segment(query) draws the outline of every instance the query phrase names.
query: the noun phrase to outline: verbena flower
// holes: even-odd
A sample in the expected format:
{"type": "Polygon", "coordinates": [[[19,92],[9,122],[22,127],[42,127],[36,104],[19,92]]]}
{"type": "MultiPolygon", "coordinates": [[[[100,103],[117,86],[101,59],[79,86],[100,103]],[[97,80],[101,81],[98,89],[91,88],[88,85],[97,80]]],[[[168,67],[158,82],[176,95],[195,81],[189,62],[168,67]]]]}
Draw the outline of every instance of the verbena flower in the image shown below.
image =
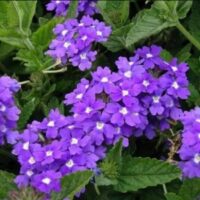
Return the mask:
{"type": "Polygon", "coordinates": [[[84,16],[80,21],[73,19],[68,20],[63,24],[58,24],[54,29],[54,33],[56,37],[52,42],[49,47],[47,54],[57,60],[61,60],[62,64],[65,64],[70,61],[72,65],[76,67],[83,71],[91,68],[93,62],[96,58],[97,51],[92,49],[92,45],[96,42],[105,42],[108,38],[111,32],[111,28],[104,23],[94,19],[88,16],[84,16]]]}
{"type": "Polygon", "coordinates": [[[200,108],[195,108],[195,109],[188,112],[185,112],[183,117],[182,120],[184,127],[182,135],[182,145],[179,151],[179,154],[182,161],[180,162],[180,166],[182,170],[184,176],[191,178],[198,177],[200,177],[200,108]]]}
{"type": "Polygon", "coordinates": [[[150,47],[145,47],[138,49],[133,57],[128,58],[124,57],[120,57],[116,62],[118,68],[118,72],[113,72],[107,67],[98,67],[96,71],[91,73],[92,79],[90,82],[86,80],[80,82],[74,91],[66,95],[65,103],[72,106],[71,110],[75,120],[81,122],[82,128],[86,127],[86,132],[91,132],[98,136],[95,140],[96,144],[113,144],[120,138],[126,139],[127,137],[134,136],[138,137],[144,135],[151,139],[156,136],[156,131],[160,130],[162,131],[170,127],[168,120],[179,120],[182,114],[182,110],[180,108],[179,99],[185,99],[189,96],[188,83],[186,76],[188,68],[186,63],[178,63],[177,59],[174,59],[170,62],[163,60],[160,55],[162,49],[157,46],[153,45],[150,47]],[[108,127],[112,130],[114,129],[113,134],[108,135],[107,131],[104,129],[108,127]],[[120,130],[122,130],[126,127],[128,134],[120,130]],[[99,105],[102,104],[102,106],[94,107],[95,104],[99,105]],[[88,129],[88,120],[91,125],[88,129]],[[101,133],[101,135],[95,133],[101,133]]]}
{"type": "Polygon", "coordinates": [[[11,144],[15,143],[16,138],[18,134],[15,130],[17,126],[17,121],[19,117],[20,111],[15,104],[14,95],[20,89],[20,85],[16,80],[11,78],[7,76],[4,76],[0,77],[0,144],[5,144],[3,143],[7,142],[11,144]]]}
{"type": "MultiPolygon", "coordinates": [[[[55,11],[56,15],[61,16],[61,15],[64,16],[67,14],[68,10],[69,7],[72,1],[73,0],[51,0],[50,3],[47,4],[46,7],[48,11],[55,11]]],[[[88,15],[93,15],[98,12],[97,7],[96,9],[96,4],[97,0],[79,0],[78,5],[77,16],[80,12],[81,13],[88,15]]]]}

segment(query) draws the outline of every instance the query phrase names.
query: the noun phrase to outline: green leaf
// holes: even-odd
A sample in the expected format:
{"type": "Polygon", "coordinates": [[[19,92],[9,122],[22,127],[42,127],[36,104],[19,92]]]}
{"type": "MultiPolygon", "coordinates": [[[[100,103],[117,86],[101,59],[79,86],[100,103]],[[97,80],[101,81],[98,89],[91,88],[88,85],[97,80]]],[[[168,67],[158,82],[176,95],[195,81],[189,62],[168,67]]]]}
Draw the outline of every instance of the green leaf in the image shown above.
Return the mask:
{"type": "Polygon", "coordinates": [[[114,186],[115,190],[122,192],[132,191],[136,191],[139,189],[145,188],[149,186],[154,186],[172,181],[180,176],[180,170],[175,166],[160,160],[148,158],[135,158],[127,157],[123,159],[123,161],[119,177],[118,178],[118,184],[114,186]]]}
{"type": "Polygon", "coordinates": [[[34,98],[33,98],[22,107],[20,117],[18,121],[18,128],[21,130],[25,127],[28,121],[33,113],[35,109],[38,104],[37,100],[34,98]]]}
{"type": "Polygon", "coordinates": [[[167,200],[181,200],[183,199],[174,193],[167,193],[165,196],[167,200]]]}
{"type": "Polygon", "coordinates": [[[30,25],[32,21],[32,19],[34,15],[37,1],[0,1],[1,14],[0,15],[0,40],[4,42],[20,48],[24,48],[28,45],[27,42],[27,38],[30,33],[30,25]]]}
{"type": "Polygon", "coordinates": [[[68,19],[73,18],[75,18],[77,14],[77,12],[78,0],[73,0],[75,1],[71,1],[71,2],[68,9],[66,18],[68,19]]]}
{"type": "Polygon", "coordinates": [[[189,179],[184,181],[182,186],[179,192],[179,196],[183,199],[181,200],[198,200],[196,199],[200,198],[200,179],[189,179]]]}
{"type": "Polygon", "coordinates": [[[117,178],[119,174],[119,171],[121,166],[122,156],[121,157],[122,151],[122,140],[120,140],[120,141],[116,143],[114,147],[109,151],[106,157],[100,165],[100,170],[101,168],[102,173],[100,176],[96,176],[95,178],[97,185],[105,185],[103,186],[113,185],[117,184],[117,178]]]}
{"type": "Polygon", "coordinates": [[[14,49],[16,49],[12,46],[5,43],[1,43],[0,46],[0,60],[2,60],[9,56],[10,56],[11,52],[13,52],[14,49]]]}
{"type": "Polygon", "coordinates": [[[200,94],[197,88],[192,84],[189,85],[190,95],[188,101],[193,103],[194,105],[199,106],[200,104],[200,94]]]}
{"type": "Polygon", "coordinates": [[[190,53],[192,46],[191,42],[190,44],[189,42],[187,45],[180,50],[176,56],[180,61],[186,61],[191,57],[191,53],[190,53]]]}
{"type": "Polygon", "coordinates": [[[52,31],[53,29],[56,25],[57,24],[62,22],[63,20],[63,18],[60,18],[56,17],[50,20],[46,23],[38,28],[32,35],[32,41],[34,45],[35,43],[35,46],[40,46],[42,50],[46,49],[49,45],[49,44],[52,40],[54,37],[53,31],[52,31]]]}
{"type": "Polygon", "coordinates": [[[179,19],[182,19],[186,17],[188,12],[189,12],[192,6],[193,2],[192,0],[185,0],[187,1],[178,0],[177,12],[179,19]]]}
{"type": "Polygon", "coordinates": [[[129,15],[129,0],[122,0],[124,1],[116,0],[105,0],[103,1],[98,1],[97,5],[102,15],[106,22],[113,26],[114,27],[119,27],[123,25],[127,20],[129,15]]]}
{"type": "Polygon", "coordinates": [[[156,34],[168,27],[172,25],[168,22],[158,17],[158,14],[155,8],[150,8],[152,9],[145,9],[139,12],[134,20],[133,21],[130,30],[127,35],[126,42],[126,47],[132,45],[141,40],[156,34]]]}
{"type": "Polygon", "coordinates": [[[126,47],[126,40],[127,34],[133,25],[131,22],[130,24],[123,26],[120,28],[118,28],[112,31],[112,33],[107,42],[103,43],[102,43],[106,48],[112,52],[116,52],[122,49],[127,48],[129,47],[126,47]]]}
{"type": "Polygon", "coordinates": [[[64,177],[62,180],[62,188],[61,192],[57,193],[53,193],[52,196],[52,200],[60,200],[66,198],[66,197],[72,200],[74,196],[76,193],[80,192],[81,189],[86,186],[93,175],[92,171],[79,171],[81,172],[77,172],[64,177]]]}
{"type": "Polygon", "coordinates": [[[200,7],[200,3],[198,1],[194,1],[193,3],[192,10],[189,22],[189,26],[191,34],[197,39],[200,41],[200,19],[199,21],[200,17],[200,11],[199,13],[200,7]]]}
{"type": "Polygon", "coordinates": [[[7,197],[9,192],[11,192],[11,191],[16,189],[16,184],[15,186],[13,179],[14,181],[15,176],[12,174],[5,171],[1,171],[0,169],[0,178],[1,176],[0,181],[0,199],[3,199],[7,197]]]}

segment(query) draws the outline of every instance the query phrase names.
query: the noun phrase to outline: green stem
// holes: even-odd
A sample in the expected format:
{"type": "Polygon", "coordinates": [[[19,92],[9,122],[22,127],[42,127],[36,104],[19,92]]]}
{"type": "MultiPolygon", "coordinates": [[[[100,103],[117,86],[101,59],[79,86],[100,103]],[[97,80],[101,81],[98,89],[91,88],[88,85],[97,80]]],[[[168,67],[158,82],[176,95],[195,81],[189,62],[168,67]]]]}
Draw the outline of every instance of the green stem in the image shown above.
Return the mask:
{"type": "Polygon", "coordinates": [[[30,80],[26,80],[26,81],[19,82],[20,85],[24,85],[30,83],[30,80]]]}
{"type": "Polygon", "coordinates": [[[192,44],[199,50],[200,50],[200,42],[190,34],[180,22],[177,22],[176,26],[179,30],[192,44]]]}
{"type": "Polygon", "coordinates": [[[66,69],[68,68],[61,68],[63,69],[55,70],[43,70],[42,72],[45,74],[51,74],[62,73],[68,70],[66,69]]]}
{"type": "Polygon", "coordinates": [[[35,50],[35,48],[29,38],[26,38],[24,41],[24,42],[26,46],[29,50],[35,50]]]}
{"type": "Polygon", "coordinates": [[[96,183],[94,185],[95,190],[98,196],[99,194],[100,196],[100,191],[96,183]]]}
{"type": "Polygon", "coordinates": [[[164,194],[167,194],[168,192],[165,184],[162,184],[163,188],[164,194]]]}
{"type": "Polygon", "coordinates": [[[61,64],[61,60],[59,59],[57,59],[55,63],[44,70],[48,70],[53,68],[60,64],[61,64]]]}

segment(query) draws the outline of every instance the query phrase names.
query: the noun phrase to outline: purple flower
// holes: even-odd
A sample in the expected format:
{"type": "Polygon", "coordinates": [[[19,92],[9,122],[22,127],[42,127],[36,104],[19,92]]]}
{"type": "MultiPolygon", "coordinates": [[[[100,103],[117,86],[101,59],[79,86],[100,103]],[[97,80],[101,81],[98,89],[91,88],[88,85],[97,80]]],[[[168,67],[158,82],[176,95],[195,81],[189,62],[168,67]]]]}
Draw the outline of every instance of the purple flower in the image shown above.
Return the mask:
{"type": "Polygon", "coordinates": [[[76,67],[83,71],[92,68],[92,63],[96,58],[97,51],[92,50],[92,45],[96,42],[105,42],[108,38],[111,33],[111,28],[104,23],[94,19],[88,16],[83,16],[81,20],[72,19],[68,20],[62,24],[58,24],[54,29],[54,33],[56,37],[49,46],[49,50],[45,53],[57,60],[60,60],[62,64],[65,64],[70,61],[72,65],[76,67]]]}
{"type": "Polygon", "coordinates": [[[59,192],[61,188],[60,185],[60,181],[59,181],[61,177],[61,173],[53,171],[54,170],[50,170],[43,172],[40,174],[35,175],[33,178],[32,185],[37,188],[40,192],[47,193],[47,194],[51,191],[59,192]]]}

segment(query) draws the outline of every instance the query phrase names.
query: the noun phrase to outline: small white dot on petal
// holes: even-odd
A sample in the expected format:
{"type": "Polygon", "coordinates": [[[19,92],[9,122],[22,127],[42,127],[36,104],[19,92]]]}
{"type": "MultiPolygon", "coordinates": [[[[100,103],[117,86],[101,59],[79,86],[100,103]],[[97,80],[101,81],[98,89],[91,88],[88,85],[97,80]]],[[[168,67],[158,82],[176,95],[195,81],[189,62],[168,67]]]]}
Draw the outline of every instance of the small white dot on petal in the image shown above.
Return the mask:
{"type": "Polygon", "coordinates": [[[74,165],[74,163],[72,159],[71,158],[68,162],[67,161],[65,165],[69,168],[72,168],[74,165]]]}
{"type": "Polygon", "coordinates": [[[26,150],[30,149],[29,148],[29,142],[25,142],[23,145],[23,149],[26,150]]]}
{"type": "Polygon", "coordinates": [[[51,179],[47,177],[43,179],[42,178],[42,183],[47,184],[45,185],[49,185],[51,183],[51,179]]]}
{"type": "Polygon", "coordinates": [[[102,32],[101,31],[97,31],[97,36],[102,36],[102,32]]]}
{"type": "Polygon", "coordinates": [[[102,83],[104,83],[108,82],[108,77],[103,77],[101,80],[102,83]]]}
{"type": "Polygon", "coordinates": [[[129,92],[128,90],[122,90],[122,96],[126,96],[130,93],[129,92]]]}
{"type": "Polygon", "coordinates": [[[174,72],[175,72],[179,69],[175,66],[173,66],[171,67],[174,72]]]}
{"type": "Polygon", "coordinates": [[[174,89],[178,89],[179,88],[179,84],[175,81],[176,82],[173,82],[172,86],[174,89]]]}
{"type": "Polygon", "coordinates": [[[148,80],[143,80],[142,84],[144,84],[142,85],[146,87],[150,85],[148,84],[150,84],[148,80]]]}
{"type": "Polygon", "coordinates": [[[83,60],[87,58],[87,57],[86,53],[82,53],[84,54],[80,54],[80,58],[83,60]]]}
{"type": "Polygon", "coordinates": [[[32,165],[35,164],[36,161],[35,161],[34,157],[30,157],[28,161],[28,163],[32,165]]]}
{"type": "Polygon", "coordinates": [[[64,29],[66,30],[63,30],[61,34],[64,36],[68,33],[68,30],[64,29]]]}
{"type": "Polygon", "coordinates": [[[53,155],[53,151],[49,150],[50,151],[46,151],[46,156],[48,157],[53,155]]]}
{"type": "Polygon", "coordinates": [[[105,124],[102,122],[96,122],[96,127],[98,130],[102,130],[103,129],[105,124]]]}
{"type": "Polygon", "coordinates": [[[154,56],[152,54],[148,53],[146,55],[147,58],[152,58],[154,56]]]}
{"type": "Polygon", "coordinates": [[[47,125],[49,127],[54,127],[55,126],[55,122],[53,121],[49,121],[47,125]]]}
{"type": "Polygon", "coordinates": [[[32,170],[28,170],[26,173],[27,176],[31,177],[33,175],[33,171],[32,170]]]}
{"type": "Polygon", "coordinates": [[[153,96],[153,102],[155,103],[159,103],[160,101],[160,96],[153,96]]]}
{"type": "Polygon", "coordinates": [[[81,92],[80,94],[78,94],[76,95],[76,99],[82,99],[83,95],[81,92]]]}
{"type": "Polygon", "coordinates": [[[71,139],[71,144],[73,145],[74,144],[78,144],[78,139],[74,138],[71,139]]]}
{"type": "Polygon", "coordinates": [[[126,71],[124,74],[125,77],[130,78],[132,77],[132,72],[130,71],[126,71]]]}
{"type": "Polygon", "coordinates": [[[3,112],[7,111],[6,110],[6,106],[2,105],[0,107],[0,111],[3,112]]]}
{"type": "Polygon", "coordinates": [[[0,126],[0,130],[2,133],[6,133],[7,129],[8,130],[5,125],[1,125],[3,126],[0,126]]]}
{"type": "Polygon", "coordinates": [[[195,121],[199,123],[200,123],[200,118],[197,118],[195,121]]]}
{"type": "Polygon", "coordinates": [[[67,48],[72,44],[69,42],[65,42],[64,45],[65,48],[67,48]]]}
{"type": "Polygon", "coordinates": [[[92,110],[92,108],[91,107],[87,107],[85,110],[85,113],[89,114],[92,110]]]}
{"type": "Polygon", "coordinates": [[[196,153],[193,159],[193,161],[197,164],[199,164],[200,162],[200,154],[197,153],[197,155],[196,153]]]}
{"type": "Polygon", "coordinates": [[[123,115],[129,114],[128,113],[128,111],[126,107],[122,107],[124,108],[121,108],[119,112],[123,115]]]}

